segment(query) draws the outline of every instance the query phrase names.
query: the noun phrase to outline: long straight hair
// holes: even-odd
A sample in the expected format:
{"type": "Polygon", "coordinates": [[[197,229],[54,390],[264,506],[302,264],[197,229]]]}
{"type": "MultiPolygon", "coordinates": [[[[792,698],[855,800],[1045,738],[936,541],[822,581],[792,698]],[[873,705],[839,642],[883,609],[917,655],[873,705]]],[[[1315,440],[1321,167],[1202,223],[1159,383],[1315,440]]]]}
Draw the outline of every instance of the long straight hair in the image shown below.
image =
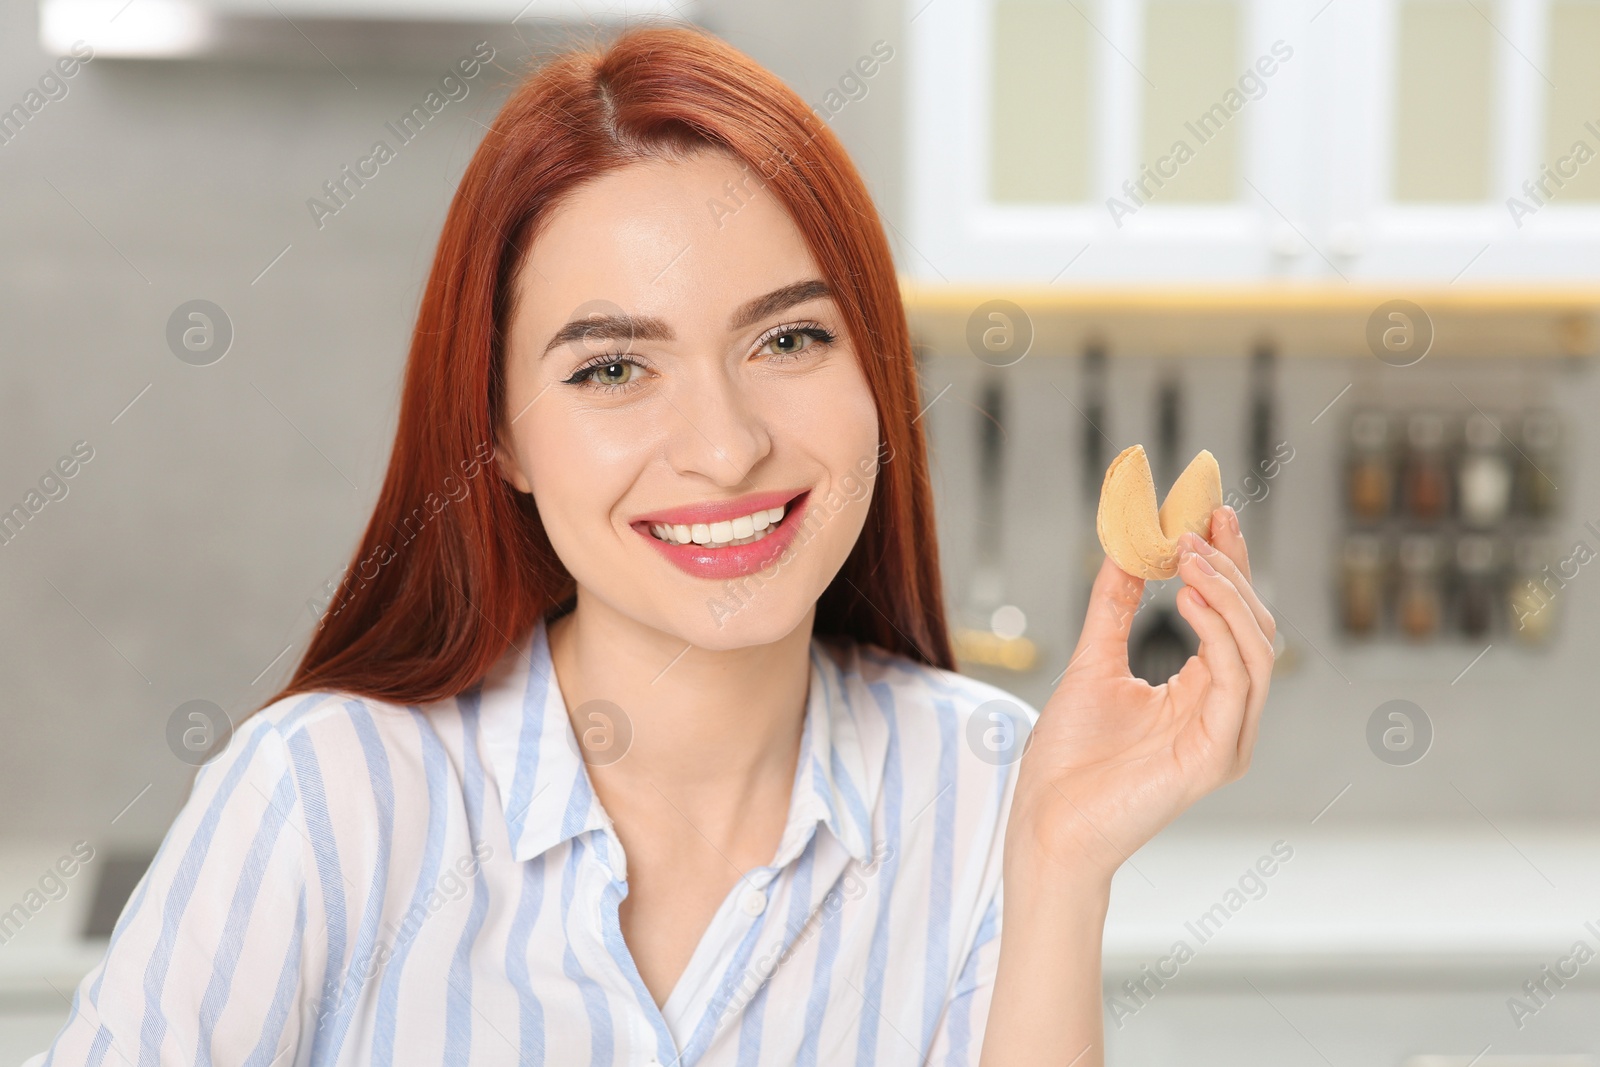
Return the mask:
{"type": "Polygon", "coordinates": [[[840,309],[878,410],[881,463],[864,527],[842,568],[818,600],[813,633],[865,642],[929,665],[954,669],[945,616],[924,439],[915,419],[919,393],[905,312],[884,227],[861,179],[833,131],[783,82],[732,46],[696,28],[649,26],[625,31],[606,44],[563,52],[527,75],[510,95],[466,168],[445,220],[411,340],[395,439],[385,479],[366,531],[289,683],[266,703],[301,692],[336,691],[402,704],[419,704],[466,692],[540,617],[549,617],[575,595],[575,582],[552,549],[532,497],[507,484],[491,457],[506,421],[503,359],[518,272],[545,218],[577,186],[632,163],[718,147],[745,163],[793,218],[840,309]]]}

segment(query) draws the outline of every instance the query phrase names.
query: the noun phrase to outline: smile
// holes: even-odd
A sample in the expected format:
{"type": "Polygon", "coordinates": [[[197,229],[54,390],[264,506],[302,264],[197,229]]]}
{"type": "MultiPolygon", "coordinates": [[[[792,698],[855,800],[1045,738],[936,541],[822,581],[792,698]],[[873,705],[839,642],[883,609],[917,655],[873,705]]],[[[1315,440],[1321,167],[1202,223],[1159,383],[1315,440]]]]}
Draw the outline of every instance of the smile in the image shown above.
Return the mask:
{"type": "Polygon", "coordinates": [[[810,489],[766,491],[734,500],[689,506],[642,516],[629,524],[669,563],[690,576],[713,580],[731,579],[769,568],[789,550],[804,519],[810,489]]]}
{"type": "Polygon", "coordinates": [[[676,545],[694,544],[719,546],[728,545],[737,546],[756,542],[770,535],[784,517],[786,505],[756,511],[732,519],[711,523],[679,524],[655,523],[650,526],[651,534],[659,540],[676,545]]]}

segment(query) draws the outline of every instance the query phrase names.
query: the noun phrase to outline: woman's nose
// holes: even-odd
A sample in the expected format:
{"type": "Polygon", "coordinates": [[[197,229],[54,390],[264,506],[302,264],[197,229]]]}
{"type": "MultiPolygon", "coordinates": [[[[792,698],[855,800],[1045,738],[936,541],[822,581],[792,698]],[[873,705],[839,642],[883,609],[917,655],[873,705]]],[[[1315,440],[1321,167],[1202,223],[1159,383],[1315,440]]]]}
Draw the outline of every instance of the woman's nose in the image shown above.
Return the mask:
{"type": "Polygon", "coordinates": [[[744,484],[755,467],[771,450],[771,438],[759,404],[748,393],[750,386],[721,371],[685,381],[683,388],[667,392],[672,424],[666,437],[668,462],[679,474],[698,475],[718,485],[733,488],[744,484]]]}

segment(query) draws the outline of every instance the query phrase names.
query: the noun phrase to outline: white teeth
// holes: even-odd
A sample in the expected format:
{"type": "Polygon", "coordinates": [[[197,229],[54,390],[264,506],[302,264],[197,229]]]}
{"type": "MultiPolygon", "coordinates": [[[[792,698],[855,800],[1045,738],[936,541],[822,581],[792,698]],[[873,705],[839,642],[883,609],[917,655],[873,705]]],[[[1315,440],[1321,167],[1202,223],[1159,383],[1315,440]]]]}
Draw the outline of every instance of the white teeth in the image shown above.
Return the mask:
{"type": "Polygon", "coordinates": [[[691,543],[721,547],[751,543],[768,535],[782,520],[786,512],[785,505],[761,510],[734,519],[712,523],[683,524],[651,523],[649,529],[653,536],[668,543],[681,545],[691,543]]]}

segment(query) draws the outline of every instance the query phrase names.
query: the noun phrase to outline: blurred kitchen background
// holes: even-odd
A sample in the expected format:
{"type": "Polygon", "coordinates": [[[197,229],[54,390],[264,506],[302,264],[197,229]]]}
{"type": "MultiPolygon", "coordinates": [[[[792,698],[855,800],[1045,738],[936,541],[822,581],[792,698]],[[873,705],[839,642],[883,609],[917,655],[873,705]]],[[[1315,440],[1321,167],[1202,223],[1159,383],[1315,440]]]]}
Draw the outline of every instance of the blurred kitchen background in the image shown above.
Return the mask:
{"type": "MultiPolygon", "coordinates": [[[[1250,775],[1198,804],[1120,871],[1106,936],[1108,1061],[1117,1065],[1376,1064],[1564,1067],[1600,1063],[1600,622],[1600,467],[1593,439],[1600,270],[1600,8],[1598,0],[659,0],[603,4],[472,0],[10,0],[0,13],[0,637],[0,1060],[45,1048],[203,759],[191,737],[249,712],[286,679],[363,527],[384,470],[415,306],[455,181],[516,76],[540,56],[642,19],[687,19],[715,31],[785,78],[839,132],[871,187],[895,244],[921,364],[949,606],[965,668],[1040,706],[1068,662],[1099,553],[1093,517],[1103,469],[1122,447],[1144,443],[1161,492],[1200,447],[1216,454],[1282,635],[1273,692],[1250,775]],[[82,841],[94,856],[43,898],[40,877],[82,841]],[[414,111],[463,57],[490,57],[434,107],[414,111]],[[381,138],[398,149],[364,184],[343,177],[381,138]]],[[[1162,681],[1192,648],[1168,583],[1152,583],[1130,641],[1134,669],[1162,681]]]]}

